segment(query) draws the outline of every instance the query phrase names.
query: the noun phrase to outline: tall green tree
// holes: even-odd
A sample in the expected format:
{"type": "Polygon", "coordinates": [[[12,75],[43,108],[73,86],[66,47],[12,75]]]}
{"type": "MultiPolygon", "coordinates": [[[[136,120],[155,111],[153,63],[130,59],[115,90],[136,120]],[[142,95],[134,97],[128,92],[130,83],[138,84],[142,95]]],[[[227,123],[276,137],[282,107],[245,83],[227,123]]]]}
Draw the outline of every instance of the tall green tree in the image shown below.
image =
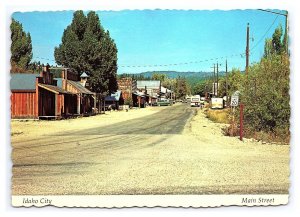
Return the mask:
{"type": "Polygon", "coordinates": [[[263,57],[266,58],[268,58],[274,56],[273,54],[280,55],[286,52],[286,46],[287,34],[286,32],[283,37],[283,31],[283,30],[281,25],[279,25],[275,30],[272,36],[272,38],[268,38],[265,40],[264,53],[263,57]]]}
{"type": "Polygon", "coordinates": [[[181,99],[185,97],[190,91],[188,90],[188,86],[187,82],[185,78],[178,77],[177,79],[176,77],[176,87],[175,92],[178,99],[181,99]]]}
{"type": "Polygon", "coordinates": [[[86,16],[81,10],[74,12],[72,22],[64,31],[62,38],[62,42],[59,46],[55,48],[54,56],[57,63],[66,67],[73,68],[80,74],[84,71],[89,73],[90,77],[90,88],[95,92],[105,94],[114,92],[118,89],[117,82],[117,54],[118,50],[114,41],[110,36],[109,31],[105,31],[100,22],[98,15],[94,11],[90,11],[86,16]]]}
{"type": "Polygon", "coordinates": [[[18,68],[21,70],[25,71],[28,69],[30,62],[32,58],[32,45],[30,33],[28,33],[24,32],[22,24],[14,19],[12,19],[12,22],[10,26],[11,34],[11,60],[12,70],[11,70],[13,73],[14,68],[18,68]]]}

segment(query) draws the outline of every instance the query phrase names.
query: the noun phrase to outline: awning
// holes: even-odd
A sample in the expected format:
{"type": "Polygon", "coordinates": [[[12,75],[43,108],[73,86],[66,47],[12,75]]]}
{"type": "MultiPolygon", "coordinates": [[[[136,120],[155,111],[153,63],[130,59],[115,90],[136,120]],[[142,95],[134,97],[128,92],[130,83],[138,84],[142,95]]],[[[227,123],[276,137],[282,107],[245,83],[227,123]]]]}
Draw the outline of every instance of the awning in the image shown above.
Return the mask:
{"type": "Polygon", "coordinates": [[[38,84],[38,86],[42,88],[47,90],[56,94],[73,94],[73,93],[66,91],[61,88],[57,86],[44,84],[38,84]]]}
{"type": "Polygon", "coordinates": [[[94,95],[94,93],[87,89],[88,88],[83,87],[81,83],[79,82],[68,80],[66,81],[71,85],[80,93],[88,94],[90,95],[94,95]]]}

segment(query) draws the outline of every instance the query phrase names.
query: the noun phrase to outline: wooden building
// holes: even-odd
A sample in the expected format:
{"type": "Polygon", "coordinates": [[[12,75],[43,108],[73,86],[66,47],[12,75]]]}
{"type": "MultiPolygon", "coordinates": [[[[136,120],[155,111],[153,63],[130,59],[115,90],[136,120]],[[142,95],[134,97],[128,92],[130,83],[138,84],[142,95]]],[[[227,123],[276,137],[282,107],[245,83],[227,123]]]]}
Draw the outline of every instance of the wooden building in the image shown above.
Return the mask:
{"type": "Polygon", "coordinates": [[[122,92],[119,90],[115,92],[116,93],[110,94],[111,95],[105,97],[105,104],[108,108],[110,105],[112,109],[114,109],[118,110],[120,105],[124,105],[124,99],[122,95],[122,92]]]}
{"type": "Polygon", "coordinates": [[[11,74],[11,84],[10,82],[11,90],[11,118],[33,118],[37,119],[44,118],[60,118],[66,114],[66,111],[70,112],[74,112],[74,102],[76,96],[72,93],[63,89],[57,85],[57,81],[53,78],[53,74],[49,72],[49,67],[44,67],[40,75],[36,74],[11,74]]]}
{"type": "Polygon", "coordinates": [[[132,94],[137,91],[137,84],[136,80],[133,79],[129,77],[125,77],[117,80],[118,85],[118,89],[122,92],[122,97],[123,95],[124,101],[125,101],[129,99],[132,99],[132,94]]]}
{"type": "Polygon", "coordinates": [[[137,90],[145,94],[145,102],[146,100],[147,104],[151,105],[155,103],[157,103],[158,99],[159,98],[161,94],[161,90],[162,86],[161,85],[161,81],[157,80],[139,80],[141,81],[137,81],[137,90]]]}
{"type": "Polygon", "coordinates": [[[96,106],[96,95],[85,87],[85,85],[89,83],[87,83],[87,77],[88,77],[85,72],[84,75],[79,78],[78,74],[70,69],[66,69],[68,68],[62,70],[61,78],[57,78],[58,84],[62,89],[72,93],[76,95],[76,114],[81,115],[81,114],[86,115],[93,114],[93,108],[97,107],[96,106]]]}

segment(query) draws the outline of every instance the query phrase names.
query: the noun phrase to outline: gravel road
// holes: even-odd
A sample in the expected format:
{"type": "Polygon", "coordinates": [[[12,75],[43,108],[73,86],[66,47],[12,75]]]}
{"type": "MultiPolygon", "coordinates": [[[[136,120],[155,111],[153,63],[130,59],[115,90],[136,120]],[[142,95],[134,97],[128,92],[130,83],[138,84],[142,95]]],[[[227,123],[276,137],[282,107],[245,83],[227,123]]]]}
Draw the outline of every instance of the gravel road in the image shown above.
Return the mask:
{"type": "Polygon", "coordinates": [[[13,164],[12,195],[87,195],[110,194],[251,194],[288,193],[289,183],[289,146],[265,144],[248,140],[242,142],[235,138],[224,136],[221,131],[223,125],[214,123],[208,120],[200,109],[192,108],[185,104],[178,104],[168,107],[155,107],[104,116],[98,116],[67,121],[47,122],[18,122],[12,123],[12,132],[20,132],[20,135],[11,136],[13,149],[12,156],[13,164]]]}

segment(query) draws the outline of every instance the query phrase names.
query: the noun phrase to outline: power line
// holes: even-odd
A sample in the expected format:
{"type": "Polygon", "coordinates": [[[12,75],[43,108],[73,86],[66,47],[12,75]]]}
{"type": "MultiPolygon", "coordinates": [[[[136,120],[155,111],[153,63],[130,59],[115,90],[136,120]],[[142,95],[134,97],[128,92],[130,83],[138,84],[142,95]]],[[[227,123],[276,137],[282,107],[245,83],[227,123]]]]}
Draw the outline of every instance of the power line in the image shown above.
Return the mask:
{"type": "Polygon", "coordinates": [[[276,21],[279,16],[280,15],[277,15],[272,23],[264,34],[259,40],[250,50],[253,50],[256,46],[257,48],[257,46],[265,37],[272,27],[276,21]]]}
{"type": "MultiPolygon", "coordinates": [[[[118,67],[127,68],[139,68],[156,67],[165,67],[182,65],[186,65],[195,64],[212,61],[224,59],[226,58],[240,56],[242,59],[245,54],[246,53],[236,53],[238,54],[234,54],[220,57],[206,59],[195,61],[191,61],[175,63],[156,64],[146,65],[147,64],[143,65],[118,65],[118,67]]],[[[43,60],[51,61],[55,62],[55,60],[41,57],[36,56],[32,59],[43,60]]],[[[102,66],[105,67],[107,66],[102,66]]]]}
{"type": "Polygon", "coordinates": [[[258,10],[271,13],[280,15],[287,16],[287,14],[285,14],[278,12],[268,10],[262,9],[256,9],[258,10]]]}

